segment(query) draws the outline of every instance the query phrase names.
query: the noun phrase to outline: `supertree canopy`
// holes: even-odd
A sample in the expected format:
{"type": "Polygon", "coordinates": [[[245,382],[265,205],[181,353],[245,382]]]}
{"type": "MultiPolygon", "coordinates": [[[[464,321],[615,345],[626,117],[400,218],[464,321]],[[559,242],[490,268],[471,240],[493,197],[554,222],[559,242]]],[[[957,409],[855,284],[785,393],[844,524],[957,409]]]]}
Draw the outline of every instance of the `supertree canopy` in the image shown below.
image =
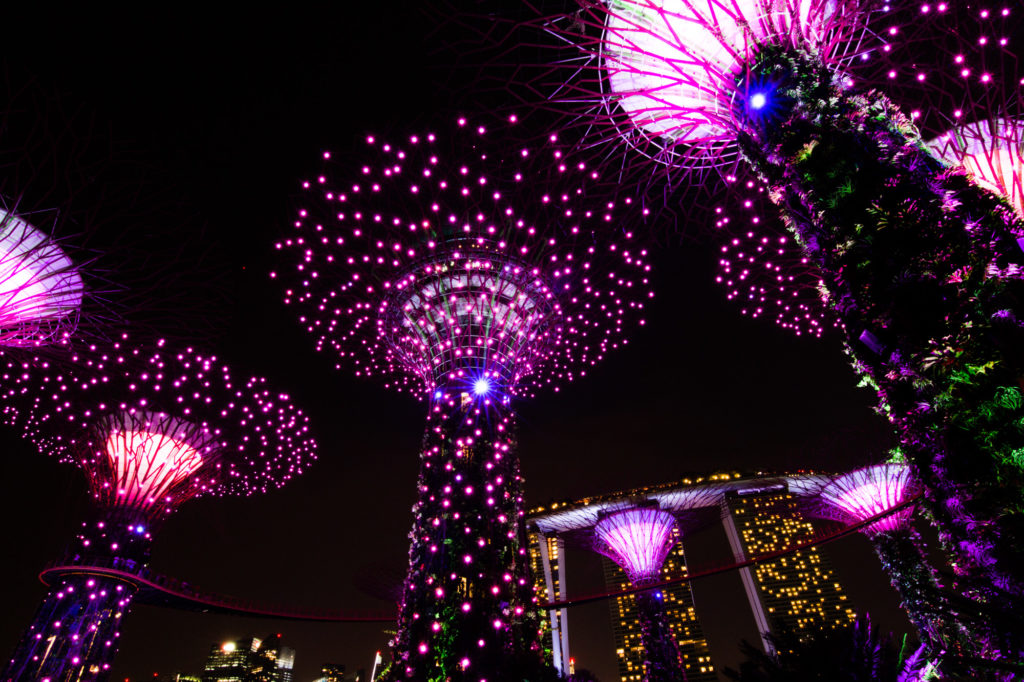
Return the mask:
{"type": "MultiPolygon", "coordinates": [[[[879,91],[866,91],[846,70],[878,5],[869,1],[825,2],[642,0],[606,3],[582,0],[582,8],[563,29],[599,63],[600,96],[648,137],[655,136],[673,154],[659,157],[674,163],[725,161],[720,147],[735,148],[762,180],[789,229],[820,274],[830,308],[845,335],[847,349],[865,382],[879,391],[879,409],[894,421],[913,472],[925,487],[928,511],[939,525],[945,545],[955,553],[960,579],[982,591],[980,598],[1024,608],[1024,486],[1024,401],[1018,379],[1024,372],[1021,264],[1024,223],[1006,200],[973,182],[963,169],[947,167],[926,148],[910,116],[879,91]]],[[[1008,51],[1008,40],[991,41],[1008,51]]],[[[937,14],[951,9],[940,2],[937,14]]]]}
{"type": "Polygon", "coordinates": [[[766,112],[775,108],[770,82],[753,80],[737,85],[737,79],[748,67],[753,56],[767,46],[789,49],[810,49],[830,61],[841,59],[864,19],[856,1],[788,0],[627,0],[608,3],[584,2],[584,15],[604,24],[599,42],[609,97],[628,115],[634,125],[672,145],[686,143],[688,152],[694,148],[710,151],[734,145],[736,136],[738,106],[766,112]]]}
{"type": "Polygon", "coordinates": [[[0,208],[0,346],[35,346],[50,342],[63,342],[76,327],[84,290],[82,276],[57,242],[21,217],[0,208]]]}
{"type": "MultiPolygon", "coordinates": [[[[892,510],[911,501],[920,491],[913,481],[910,470],[906,465],[889,463],[871,466],[838,476],[821,490],[820,497],[823,503],[844,521],[848,523],[858,523],[892,510]]],[[[897,530],[908,526],[913,515],[914,507],[907,505],[864,527],[862,531],[869,535],[897,530]]]]}
{"type": "Polygon", "coordinates": [[[70,363],[53,364],[44,359],[8,361],[4,376],[5,396],[4,421],[18,427],[43,451],[78,465],[86,474],[94,502],[93,518],[87,520],[60,565],[64,568],[4,670],[3,679],[105,680],[116,651],[120,625],[138,588],[135,578],[145,574],[152,535],[163,520],[183,501],[200,494],[253,494],[282,485],[315,458],[315,442],[309,434],[308,420],[284,393],[273,392],[262,378],[236,379],[218,358],[192,350],[170,351],[162,343],[142,349],[124,339],[105,348],[92,347],[76,351],[70,363]]]}
{"type": "Polygon", "coordinates": [[[938,574],[924,554],[923,541],[913,525],[914,500],[922,491],[907,465],[891,462],[866,467],[839,475],[821,489],[814,511],[819,515],[849,524],[860,524],[877,517],[881,518],[861,526],[860,531],[870,539],[888,577],[900,596],[902,604],[933,659],[946,674],[978,673],[977,663],[982,660],[1010,659],[1006,652],[997,648],[1005,622],[993,620],[993,613],[980,610],[977,604],[944,587],[938,574]]]}
{"type": "Polygon", "coordinates": [[[590,190],[600,173],[568,157],[555,137],[539,148],[509,148],[512,135],[461,121],[451,140],[431,133],[390,141],[367,137],[367,161],[324,155],[325,171],[309,183],[292,234],[277,244],[298,262],[288,278],[285,302],[300,307],[300,321],[316,339],[317,348],[337,355],[338,363],[362,375],[380,376],[387,386],[411,392],[429,401],[406,579],[391,677],[405,679],[494,681],[515,676],[543,679],[538,622],[527,564],[521,488],[512,400],[583,375],[610,350],[625,344],[629,326],[639,324],[650,292],[646,252],[633,245],[628,220],[646,213],[637,200],[594,199],[590,190]]]}
{"type": "MultiPolygon", "coordinates": [[[[677,541],[675,516],[656,507],[646,506],[617,511],[602,518],[594,527],[595,549],[611,559],[624,570],[632,583],[637,586],[648,585],[657,582],[665,559],[677,541]]],[[[647,682],[670,682],[686,678],[677,640],[665,616],[661,592],[652,590],[636,592],[641,640],[645,649],[644,678],[647,682]]]]}

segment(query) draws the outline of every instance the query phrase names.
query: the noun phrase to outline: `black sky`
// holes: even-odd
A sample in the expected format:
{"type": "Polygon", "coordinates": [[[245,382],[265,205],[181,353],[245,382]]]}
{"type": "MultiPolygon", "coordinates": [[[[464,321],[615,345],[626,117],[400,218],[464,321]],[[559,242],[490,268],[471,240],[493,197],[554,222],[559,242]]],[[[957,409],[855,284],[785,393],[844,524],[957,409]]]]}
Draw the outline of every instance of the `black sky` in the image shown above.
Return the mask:
{"type": "MultiPolygon", "coordinates": [[[[402,575],[424,408],[411,399],[329,369],[334,363],[315,354],[268,280],[274,238],[285,230],[296,186],[326,147],[342,153],[367,132],[402,134],[408,121],[451,115],[441,107],[452,95],[434,84],[453,81],[428,36],[429,21],[403,3],[338,3],[331,7],[188,11],[168,4],[135,16],[82,6],[63,13],[44,9],[7,19],[1,55],[10,87],[25,83],[95,113],[103,139],[109,136],[153,168],[175,198],[152,206],[143,225],[122,227],[174,236],[187,255],[178,266],[197,280],[215,274],[216,298],[228,297],[232,316],[219,336],[202,339],[233,363],[271,378],[311,415],[321,446],[319,464],[279,492],[251,498],[195,500],[183,506],[155,540],[152,568],[213,591],[292,606],[387,610],[388,605],[355,587],[369,575],[402,575]]],[[[838,469],[869,463],[887,443],[887,426],[870,411],[871,395],[856,385],[836,337],[815,342],[740,316],[713,283],[713,248],[690,244],[666,246],[656,255],[658,294],[645,329],[583,382],[521,405],[520,446],[528,506],[679,478],[684,473],[731,469],[838,469]]],[[[140,606],[127,619],[113,679],[144,679],[154,672],[197,672],[211,643],[279,631],[298,652],[298,681],[307,682],[328,660],[366,668],[387,639],[380,625],[326,625],[205,616],[140,606]]],[[[12,441],[0,487],[0,512],[7,521],[0,647],[12,648],[45,591],[35,576],[47,561],[58,557],[86,507],[84,484],[76,468],[57,464],[12,441]]],[[[696,598],[717,662],[735,665],[737,639],[756,636],[734,573],[694,583],[696,598]]],[[[855,537],[835,549],[854,604],[878,612],[883,628],[907,628],[867,543],[855,537]]],[[[569,617],[575,657],[607,681],[614,679],[614,662],[604,605],[581,607],[569,617]]],[[[573,552],[569,592],[602,590],[596,559],[573,552]]],[[[691,552],[696,564],[720,561],[726,550],[724,535],[715,528],[696,537],[691,552]]],[[[187,332],[169,325],[168,335],[187,338],[187,332]]]]}

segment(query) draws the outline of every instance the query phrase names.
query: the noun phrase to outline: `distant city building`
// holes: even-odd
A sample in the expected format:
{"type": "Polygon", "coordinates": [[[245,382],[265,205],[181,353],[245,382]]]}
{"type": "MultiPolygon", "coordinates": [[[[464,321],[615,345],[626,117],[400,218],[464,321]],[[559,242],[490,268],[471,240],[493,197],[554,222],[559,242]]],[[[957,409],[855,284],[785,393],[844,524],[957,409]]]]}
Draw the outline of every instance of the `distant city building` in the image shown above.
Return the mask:
{"type": "Polygon", "coordinates": [[[346,666],[342,664],[323,664],[321,671],[321,676],[313,682],[365,682],[369,679],[366,675],[364,669],[359,669],[355,672],[350,673],[346,673],[346,666]]]}
{"type": "MultiPolygon", "coordinates": [[[[780,623],[795,631],[817,632],[822,629],[848,625],[854,620],[855,614],[845,595],[826,556],[816,547],[812,546],[773,560],[765,561],[739,569],[760,633],[774,631],[780,623]]],[[[796,498],[783,484],[773,484],[765,487],[729,492],[722,501],[722,518],[734,556],[737,561],[778,551],[810,539],[814,533],[813,525],[797,510],[796,498]]],[[[770,641],[763,639],[765,650],[771,650],[770,641]]]]}
{"type": "MultiPolygon", "coordinates": [[[[646,501],[681,516],[721,517],[736,561],[780,550],[809,538],[813,532],[811,524],[800,515],[796,505],[797,499],[815,494],[831,479],[823,474],[750,475],[730,472],[687,478],[674,482],[568,502],[559,502],[532,510],[527,514],[531,559],[540,603],[567,599],[565,580],[565,538],[579,538],[592,530],[602,516],[646,501]]],[[[795,628],[821,629],[851,622],[854,614],[827,560],[817,548],[811,547],[739,570],[757,626],[763,634],[780,622],[795,628]]],[[[660,591],[681,653],[689,682],[711,682],[718,678],[697,614],[688,581],[667,586],[660,591]]],[[[622,682],[642,680],[644,655],[637,622],[636,599],[631,594],[609,600],[616,651],[622,682]]],[[[570,658],[566,609],[555,609],[545,619],[545,641],[557,670],[568,672],[570,658]]],[[[667,557],[661,573],[665,578],[686,574],[685,535],[667,557]]],[[[631,586],[623,570],[604,558],[605,577],[609,590],[619,591],[631,586]]]]}
{"type": "Polygon", "coordinates": [[[293,671],[295,659],[295,649],[281,645],[281,634],[261,638],[250,637],[236,641],[212,645],[203,671],[202,682],[293,682],[293,671]]]}
{"type": "MultiPolygon", "coordinates": [[[[532,530],[529,534],[528,542],[531,572],[534,577],[537,594],[541,603],[557,602],[564,598],[565,570],[564,562],[565,544],[562,538],[554,536],[548,537],[541,533],[532,530]]],[[[552,658],[559,671],[564,674],[572,674],[571,670],[563,666],[562,662],[568,658],[568,630],[566,609],[548,611],[548,616],[542,620],[543,644],[546,650],[552,652],[552,658]]]]}

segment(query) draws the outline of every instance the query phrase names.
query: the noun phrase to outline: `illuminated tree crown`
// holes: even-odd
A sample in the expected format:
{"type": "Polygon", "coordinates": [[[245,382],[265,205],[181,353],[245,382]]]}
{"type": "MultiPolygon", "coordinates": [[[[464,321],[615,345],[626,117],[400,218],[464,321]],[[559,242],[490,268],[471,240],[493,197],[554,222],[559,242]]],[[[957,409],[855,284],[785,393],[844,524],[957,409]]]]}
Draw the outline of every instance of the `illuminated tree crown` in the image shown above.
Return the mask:
{"type": "Polygon", "coordinates": [[[654,507],[640,507],[613,513],[600,520],[593,528],[597,541],[596,549],[610,558],[625,571],[631,582],[638,585],[656,579],[668,554],[676,543],[674,535],[675,519],[672,514],[654,507]]]}
{"type": "Polygon", "coordinates": [[[229,368],[217,358],[189,348],[176,353],[165,348],[162,341],[148,349],[137,347],[124,338],[107,348],[93,346],[75,351],[70,363],[54,364],[42,358],[8,362],[8,403],[4,410],[6,421],[17,424],[41,450],[78,465],[86,472],[93,495],[102,508],[120,508],[153,517],[173,511],[180,502],[199,494],[251,494],[284,484],[316,457],[316,444],[309,431],[308,418],[293,404],[287,394],[272,391],[263,378],[234,379],[229,368]]]}
{"type": "Polygon", "coordinates": [[[518,396],[583,375],[610,350],[626,343],[628,324],[641,324],[645,300],[651,296],[646,251],[634,245],[627,221],[647,213],[632,196],[618,201],[590,196],[601,173],[569,158],[554,136],[539,148],[502,149],[503,135],[461,120],[452,146],[433,133],[391,142],[368,136],[369,160],[359,165],[346,160],[340,170],[330,153],[324,153],[325,171],[314,180],[303,183],[305,191],[293,234],[276,245],[294,254],[297,260],[284,300],[301,308],[300,323],[316,337],[318,349],[332,352],[358,375],[384,376],[386,385],[423,394],[452,383],[478,390],[481,380],[518,396]],[[337,174],[352,167],[347,181],[337,174]]]}
{"type": "MultiPolygon", "coordinates": [[[[886,463],[863,468],[837,477],[822,489],[819,497],[828,510],[848,523],[857,523],[886,512],[912,499],[920,489],[913,481],[909,467],[902,464],[886,463]]],[[[902,528],[909,522],[913,514],[913,507],[909,506],[866,526],[862,531],[870,535],[902,528]]]]}

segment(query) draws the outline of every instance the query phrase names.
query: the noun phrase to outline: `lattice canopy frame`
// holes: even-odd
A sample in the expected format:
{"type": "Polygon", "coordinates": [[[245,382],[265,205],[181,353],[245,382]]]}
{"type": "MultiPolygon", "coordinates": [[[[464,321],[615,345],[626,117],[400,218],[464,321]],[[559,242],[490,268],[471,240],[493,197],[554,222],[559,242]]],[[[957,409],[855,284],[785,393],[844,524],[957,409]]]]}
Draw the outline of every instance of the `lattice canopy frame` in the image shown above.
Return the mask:
{"type": "MultiPolygon", "coordinates": [[[[846,523],[858,523],[904,504],[919,494],[922,488],[916,483],[908,466],[904,464],[886,463],[862,468],[836,477],[821,490],[819,497],[823,506],[823,513],[846,523]]],[[[914,508],[911,504],[864,527],[861,531],[868,535],[897,530],[906,527],[912,519],[914,508]]]]}
{"type": "Polygon", "coordinates": [[[63,250],[58,242],[20,216],[0,208],[0,345],[18,347],[33,347],[45,344],[65,341],[76,328],[85,291],[82,277],[76,266],[63,250]]]}
{"type": "Polygon", "coordinates": [[[594,526],[595,550],[611,559],[625,571],[631,582],[640,585],[657,580],[666,557],[677,542],[674,532],[676,525],[675,517],[670,513],[652,506],[646,506],[619,511],[604,517],[594,526]]]}

